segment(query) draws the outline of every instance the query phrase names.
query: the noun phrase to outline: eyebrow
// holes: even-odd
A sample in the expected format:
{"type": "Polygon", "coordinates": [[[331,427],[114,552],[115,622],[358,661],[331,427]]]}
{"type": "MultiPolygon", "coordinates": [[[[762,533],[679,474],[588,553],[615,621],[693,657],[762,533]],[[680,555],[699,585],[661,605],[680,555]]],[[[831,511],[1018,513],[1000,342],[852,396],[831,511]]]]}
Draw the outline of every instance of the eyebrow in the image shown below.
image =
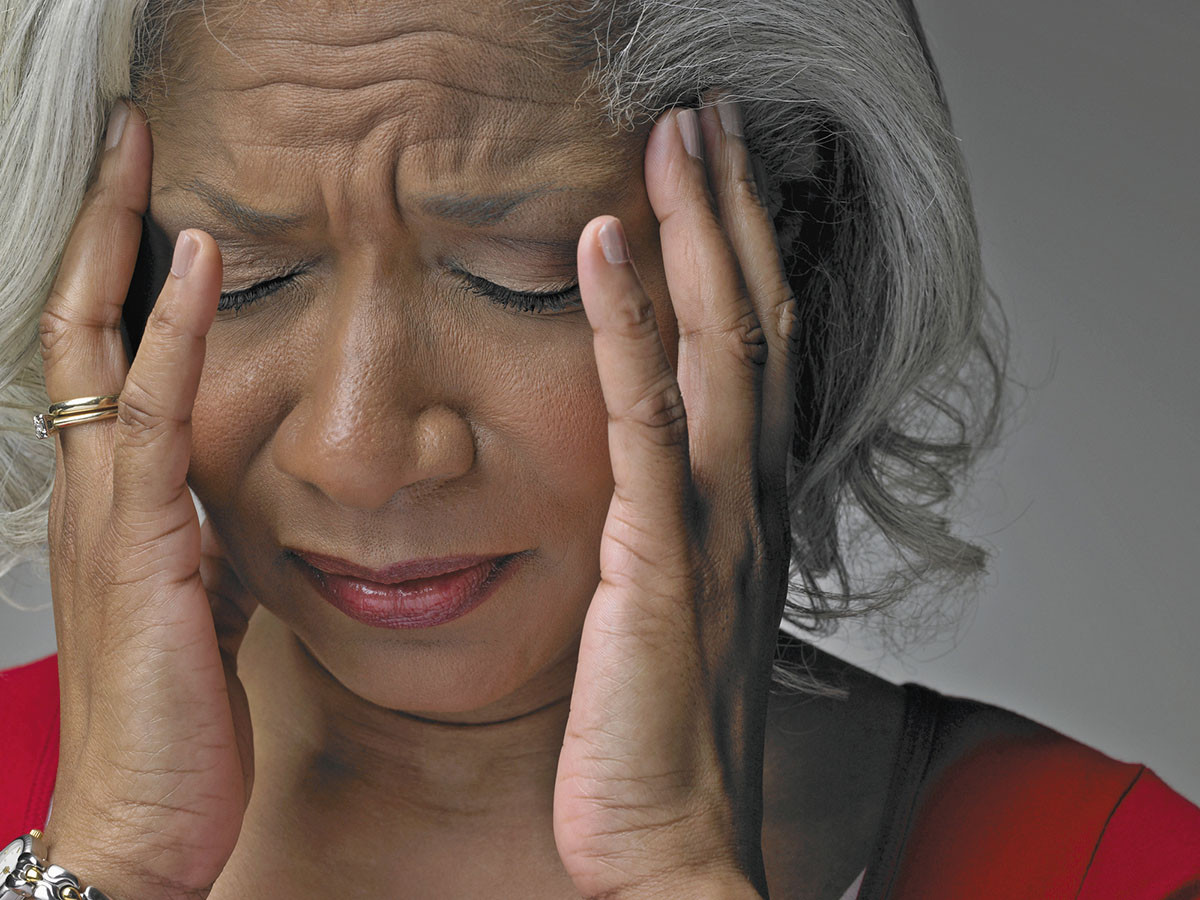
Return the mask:
{"type": "MultiPolygon", "coordinates": [[[[429,215],[461,223],[470,227],[481,227],[498,223],[510,215],[516,208],[530,200],[552,193],[570,190],[564,187],[537,186],[528,190],[487,196],[456,194],[445,194],[422,197],[417,202],[417,206],[429,215]]],[[[304,221],[304,216],[292,216],[258,210],[244,205],[214,186],[196,177],[185,182],[167,182],[160,190],[160,194],[182,190],[198,196],[219,217],[233,226],[242,234],[268,238],[280,237],[298,228],[304,221]]]]}
{"type": "Polygon", "coordinates": [[[479,227],[494,224],[504,219],[523,203],[564,188],[550,188],[542,186],[525,191],[508,193],[491,196],[476,196],[457,194],[440,195],[422,198],[418,203],[422,210],[433,216],[456,221],[468,226],[479,227]]]}
{"type": "Polygon", "coordinates": [[[201,198],[213,212],[245,234],[262,237],[279,237],[294,230],[303,223],[303,217],[283,215],[261,211],[245,206],[215,187],[197,178],[185,182],[165,184],[159,194],[181,190],[189,192],[201,198]]]}

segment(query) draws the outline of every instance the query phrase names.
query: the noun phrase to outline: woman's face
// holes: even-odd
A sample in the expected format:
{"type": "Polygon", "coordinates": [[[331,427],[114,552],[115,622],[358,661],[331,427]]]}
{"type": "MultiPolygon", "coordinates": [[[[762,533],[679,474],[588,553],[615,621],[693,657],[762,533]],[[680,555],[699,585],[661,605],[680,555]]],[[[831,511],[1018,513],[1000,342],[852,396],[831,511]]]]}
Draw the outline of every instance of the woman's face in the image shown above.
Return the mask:
{"type": "Polygon", "coordinates": [[[208,339],[205,370],[195,411],[190,479],[248,587],[343,685],[363,698],[390,708],[484,717],[538,706],[567,692],[577,637],[598,575],[598,544],[612,488],[603,404],[596,376],[589,325],[574,293],[561,309],[523,309],[536,301],[504,292],[557,292],[575,283],[575,244],[584,223],[601,212],[620,215],[664,328],[672,329],[654,221],[641,177],[645,132],[616,133],[584,90],[584,73],[526,43],[532,25],[496,3],[461,0],[380,3],[246,4],[187,26],[183,69],[150,119],[155,140],[151,215],[173,238],[187,226],[209,230],[223,251],[225,293],[281,278],[250,304],[219,314],[208,339]],[[352,619],[321,598],[294,550],[337,557],[372,568],[428,557],[523,554],[486,602],[459,618],[428,628],[378,628],[352,619]]]}

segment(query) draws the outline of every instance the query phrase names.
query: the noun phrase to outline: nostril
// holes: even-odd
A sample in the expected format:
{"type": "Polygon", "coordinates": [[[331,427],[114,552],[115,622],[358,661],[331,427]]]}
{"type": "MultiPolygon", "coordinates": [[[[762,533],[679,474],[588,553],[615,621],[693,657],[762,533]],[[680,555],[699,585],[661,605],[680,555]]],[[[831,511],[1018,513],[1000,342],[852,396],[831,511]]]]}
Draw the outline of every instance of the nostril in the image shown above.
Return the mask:
{"type": "Polygon", "coordinates": [[[427,407],[414,415],[394,407],[386,413],[353,421],[349,415],[338,416],[334,409],[319,410],[314,403],[299,404],[281,425],[272,451],[277,468],[294,479],[310,485],[341,506],[365,509],[382,509],[400,492],[423,494],[470,471],[475,463],[475,437],[470,422],[461,414],[443,405],[427,407]]]}
{"type": "Polygon", "coordinates": [[[443,478],[464,474],[473,467],[476,453],[474,431],[464,415],[445,406],[435,406],[424,410],[418,420],[421,450],[422,464],[431,471],[441,471],[443,478]]]}

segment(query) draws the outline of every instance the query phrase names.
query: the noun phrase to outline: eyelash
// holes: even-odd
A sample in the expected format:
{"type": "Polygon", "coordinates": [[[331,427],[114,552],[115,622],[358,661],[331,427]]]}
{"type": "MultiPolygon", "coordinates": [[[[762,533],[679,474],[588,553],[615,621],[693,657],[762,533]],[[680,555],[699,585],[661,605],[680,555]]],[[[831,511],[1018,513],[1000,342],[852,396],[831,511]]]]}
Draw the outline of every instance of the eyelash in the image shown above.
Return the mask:
{"type": "Polygon", "coordinates": [[[485,297],[503,308],[514,307],[520,312],[540,314],[565,310],[580,303],[579,284],[575,283],[559,290],[547,292],[535,292],[517,291],[494,283],[459,269],[454,269],[466,282],[468,291],[485,297]]]}
{"type": "Polygon", "coordinates": [[[220,293],[218,312],[236,312],[269,294],[273,293],[294,277],[301,270],[298,270],[261,282],[243,290],[220,293]]]}
{"type": "MultiPolygon", "coordinates": [[[[463,278],[469,291],[486,298],[503,308],[513,307],[521,312],[539,314],[562,311],[580,302],[578,282],[557,291],[543,292],[518,291],[491,282],[460,269],[454,269],[455,274],[463,278]]],[[[236,312],[279,289],[303,270],[298,269],[280,276],[261,282],[243,290],[221,293],[218,306],[218,312],[236,312]]]]}

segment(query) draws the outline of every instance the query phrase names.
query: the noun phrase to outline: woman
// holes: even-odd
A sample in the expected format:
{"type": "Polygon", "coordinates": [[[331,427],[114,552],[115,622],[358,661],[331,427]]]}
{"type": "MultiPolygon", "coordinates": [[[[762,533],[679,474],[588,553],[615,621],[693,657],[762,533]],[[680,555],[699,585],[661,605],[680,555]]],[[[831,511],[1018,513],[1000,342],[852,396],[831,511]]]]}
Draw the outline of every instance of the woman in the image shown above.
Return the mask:
{"type": "Polygon", "coordinates": [[[1189,897],[1200,891],[1200,813],[1141,766],[1120,764],[1007,711],[889,684],[781,635],[780,616],[808,629],[979,572],[983,558],[930,509],[991,430],[977,241],[954,142],[912,10],[885,2],[739,4],[724,12],[660,4],[153,4],[115,1],[7,11],[2,60],[7,135],[4,231],[25,248],[3,262],[8,405],[39,409],[57,453],[36,453],[26,418],[12,420],[4,539],[14,555],[30,548],[47,513],[59,656],[6,679],[6,719],[23,723],[0,822],[15,833],[45,824],[46,844],[19,838],[10,888],[43,892],[67,870],[114,898],[287,896],[510,897],[1189,897]],[[854,510],[901,556],[896,576],[862,584],[862,551],[843,550],[854,510]],[[982,371],[981,405],[965,397],[982,371]],[[82,399],[82,414],[46,405],[82,399]]]}

